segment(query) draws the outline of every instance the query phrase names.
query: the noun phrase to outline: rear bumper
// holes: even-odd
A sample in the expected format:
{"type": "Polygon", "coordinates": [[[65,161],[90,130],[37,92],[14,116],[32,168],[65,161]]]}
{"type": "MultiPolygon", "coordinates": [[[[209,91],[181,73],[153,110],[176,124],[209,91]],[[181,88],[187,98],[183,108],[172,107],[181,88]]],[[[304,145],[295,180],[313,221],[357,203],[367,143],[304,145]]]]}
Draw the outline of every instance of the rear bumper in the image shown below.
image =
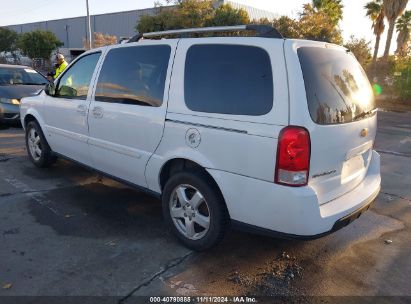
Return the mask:
{"type": "MultiPolygon", "coordinates": [[[[375,197],[370,198],[370,202],[354,212],[336,221],[333,226],[330,230],[319,234],[306,236],[307,235],[298,235],[280,232],[262,228],[252,225],[246,224],[232,219],[232,226],[236,229],[248,232],[256,233],[273,237],[288,239],[313,240],[325,236],[341,229],[360,217],[363,213],[367,211],[375,200],[375,197]]],[[[379,191],[378,190],[375,196],[377,196],[379,191]]]]}
{"type": "Polygon", "coordinates": [[[344,195],[322,205],[319,204],[317,195],[312,187],[293,188],[281,186],[276,184],[216,170],[209,170],[210,174],[214,177],[221,190],[226,201],[229,213],[235,226],[245,227],[254,230],[258,230],[263,233],[282,237],[310,239],[317,238],[342,228],[360,216],[371,204],[379,193],[381,180],[380,173],[380,158],[377,152],[373,151],[371,161],[365,178],[357,187],[344,195]]]}

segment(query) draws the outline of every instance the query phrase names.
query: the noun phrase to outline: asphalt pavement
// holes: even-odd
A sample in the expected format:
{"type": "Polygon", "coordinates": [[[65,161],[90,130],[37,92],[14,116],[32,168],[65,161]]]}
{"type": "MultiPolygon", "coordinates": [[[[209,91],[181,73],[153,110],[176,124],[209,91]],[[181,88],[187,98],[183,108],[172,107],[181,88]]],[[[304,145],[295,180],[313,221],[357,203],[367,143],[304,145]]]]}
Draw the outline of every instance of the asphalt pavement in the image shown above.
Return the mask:
{"type": "Polygon", "coordinates": [[[15,128],[0,130],[0,296],[115,296],[127,303],[137,296],[211,296],[229,296],[238,295],[263,296],[402,296],[401,301],[410,301],[411,292],[411,112],[379,112],[379,126],[375,148],[381,153],[382,189],[372,208],[352,224],[333,234],[313,241],[282,240],[230,230],[221,245],[207,252],[199,253],[185,249],[168,231],[162,219],[160,201],[67,161],[61,159],[49,169],[38,169],[31,164],[26,156],[23,131],[15,128]]]}

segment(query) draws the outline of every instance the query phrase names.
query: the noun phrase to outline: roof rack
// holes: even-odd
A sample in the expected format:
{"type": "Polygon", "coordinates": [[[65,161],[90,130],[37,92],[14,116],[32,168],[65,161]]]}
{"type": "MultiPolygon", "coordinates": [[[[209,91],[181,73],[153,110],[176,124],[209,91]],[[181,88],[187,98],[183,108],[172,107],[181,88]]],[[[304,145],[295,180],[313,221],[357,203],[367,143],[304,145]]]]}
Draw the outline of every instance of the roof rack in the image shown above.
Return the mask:
{"type": "Polygon", "coordinates": [[[160,36],[176,35],[180,38],[187,38],[190,34],[205,33],[225,32],[248,31],[254,31],[257,33],[255,37],[274,38],[278,38],[283,39],[283,37],[278,30],[271,26],[267,25],[249,24],[251,25],[224,26],[214,27],[194,28],[164,31],[144,33],[145,34],[138,34],[131,38],[128,42],[136,42],[143,38],[162,37],[160,36]]]}

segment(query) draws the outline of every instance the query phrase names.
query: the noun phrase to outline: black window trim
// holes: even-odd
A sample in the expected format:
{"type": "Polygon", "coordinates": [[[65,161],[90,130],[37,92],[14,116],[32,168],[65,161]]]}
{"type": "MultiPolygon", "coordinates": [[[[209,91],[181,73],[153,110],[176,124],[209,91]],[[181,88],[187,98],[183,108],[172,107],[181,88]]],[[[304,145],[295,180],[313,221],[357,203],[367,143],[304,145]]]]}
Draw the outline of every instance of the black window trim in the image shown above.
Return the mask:
{"type": "MultiPolygon", "coordinates": [[[[173,69],[174,61],[177,50],[175,47],[173,50],[173,46],[167,43],[159,43],[157,44],[146,44],[140,45],[136,44],[126,45],[128,44],[119,45],[109,48],[105,53],[102,59],[101,65],[99,66],[98,73],[96,76],[94,83],[91,99],[94,102],[100,102],[105,103],[125,105],[130,106],[130,105],[135,106],[149,107],[160,108],[168,102],[164,98],[164,94],[169,91],[170,87],[166,87],[167,80],[167,76],[170,68],[173,69]],[[130,103],[122,101],[110,100],[112,101],[102,101],[96,99],[96,93],[98,84],[103,67],[107,57],[111,51],[119,49],[131,48],[138,47],[152,47],[154,46],[165,46],[169,47],[170,51],[169,58],[168,58],[166,74],[164,86],[163,99],[161,101],[161,105],[157,106],[151,105],[147,103],[143,103],[139,104],[135,103],[130,103]],[[172,61],[170,65],[170,60],[174,56],[172,61]]],[[[168,80],[171,81],[171,72],[168,80]]]]}
{"type": "MultiPolygon", "coordinates": [[[[90,55],[98,54],[99,52],[100,56],[93,71],[93,75],[98,67],[98,63],[101,59],[102,52],[103,51],[99,50],[98,51],[94,51],[89,53],[83,54],[70,63],[63,72],[59,75],[57,83],[55,85],[56,90],[56,94],[52,97],[57,98],[66,99],[70,99],[87,100],[87,95],[86,99],[82,99],[74,97],[64,96],[60,96],[56,95],[57,93],[57,88],[59,87],[60,83],[61,80],[68,71],[80,60],[90,55]]],[[[92,85],[93,76],[90,81],[89,90],[92,85]]]]}
{"type": "Polygon", "coordinates": [[[274,108],[275,92],[275,84],[273,66],[273,62],[270,54],[265,47],[258,45],[249,44],[241,43],[231,43],[223,42],[225,43],[211,42],[207,42],[205,43],[194,43],[189,46],[186,50],[184,56],[185,56],[184,61],[184,70],[182,78],[183,86],[183,102],[186,109],[195,115],[198,114],[202,116],[205,115],[209,116],[222,117],[230,114],[231,119],[235,117],[255,117],[261,118],[272,113],[274,108]],[[187,105],[185,95],[185,79],[187,59],[187,55],[191,48],[195,46],[204,46],[206,45],[211,46],[215,45],[232,46],[242,46],[256,48],[260,49],[265,52],[269,60],[270,64],[271,75],[272,83],[272,100],[270,109],[266,113],[257,115],[243,114],[233,114],[225,113],[209,112],[199,111],[193,110],[187,105]]]}

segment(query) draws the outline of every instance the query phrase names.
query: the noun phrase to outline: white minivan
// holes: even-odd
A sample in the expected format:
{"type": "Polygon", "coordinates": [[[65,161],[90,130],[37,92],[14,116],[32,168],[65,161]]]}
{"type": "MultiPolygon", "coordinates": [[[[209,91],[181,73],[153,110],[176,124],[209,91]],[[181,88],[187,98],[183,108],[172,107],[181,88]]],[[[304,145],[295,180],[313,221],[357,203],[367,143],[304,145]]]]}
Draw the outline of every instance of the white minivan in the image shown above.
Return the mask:
{"type": "Polygon", "coordinates": [[[272,27],[251,25],[230,27],[180,30],[145,34],[143,39],[132,39],[129,43],[90,50],[76,59],[53,84],[49,84],[39,95],[22,99],[21,118],[26,134],[26,141],[29,158],[38,167],[49,166],[59,155],[161,198],[165,220],[180,240],[194,250],[204,250],[219,242],[230,225],[276,236],[307,239],[319,237],[343,227],[360,216],[368,208],[380,190],[380,157],[373,149],[377,126],[377,115],[372,89],[365,73],[353,55],[346,48],[322,42],[285,39],[272,27]],[[235,31],[237,35],[215,36],[220,32],[235,31]]]}

